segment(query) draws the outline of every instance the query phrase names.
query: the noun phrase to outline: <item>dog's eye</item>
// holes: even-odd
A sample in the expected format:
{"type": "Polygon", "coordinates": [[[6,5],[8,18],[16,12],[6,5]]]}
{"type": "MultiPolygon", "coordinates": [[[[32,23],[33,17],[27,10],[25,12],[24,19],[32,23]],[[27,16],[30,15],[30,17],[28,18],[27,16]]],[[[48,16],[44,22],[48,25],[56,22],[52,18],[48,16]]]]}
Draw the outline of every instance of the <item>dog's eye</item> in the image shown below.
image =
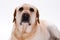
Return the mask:
{"type": "Polygon", "coordinates": [[[32,8],[28,9],[32,12],[34,12],[34,9],[32,8]]]}
{"type": "Polygon", "coordinates": [[[22,7],[18,9],[20,10],[18,11],[23,11],[23,7],[22,7]]]}

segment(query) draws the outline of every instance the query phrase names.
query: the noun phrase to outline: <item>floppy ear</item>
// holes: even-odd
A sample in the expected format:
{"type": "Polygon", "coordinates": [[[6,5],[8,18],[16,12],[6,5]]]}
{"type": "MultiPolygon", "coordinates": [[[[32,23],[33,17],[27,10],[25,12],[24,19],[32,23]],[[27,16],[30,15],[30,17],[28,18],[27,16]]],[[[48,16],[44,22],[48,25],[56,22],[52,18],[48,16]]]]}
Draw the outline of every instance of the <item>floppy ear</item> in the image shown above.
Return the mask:
{"type": "Polygon", "coordinates": [[[38,9],[36,14],[37,22],[40,23],[39,18],[39,14],[38,9]]]}
{"type": "Polygon", "coordinates": [[[16,21],[15,16],[16,18],[16,8],[13,15],[14,16],[13,21],[14,23],[16,21]]]}

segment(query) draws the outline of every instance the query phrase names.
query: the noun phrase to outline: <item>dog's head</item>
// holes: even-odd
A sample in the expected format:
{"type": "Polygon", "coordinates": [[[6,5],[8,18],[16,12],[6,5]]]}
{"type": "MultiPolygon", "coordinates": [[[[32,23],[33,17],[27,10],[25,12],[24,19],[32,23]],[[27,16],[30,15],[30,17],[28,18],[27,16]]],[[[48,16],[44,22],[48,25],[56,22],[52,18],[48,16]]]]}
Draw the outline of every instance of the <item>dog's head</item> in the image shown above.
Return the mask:
{"type": "Polygon", "coordinates": [[[39,22],[37,23],[41,23],[39,21],[39,13],[37,9],[36,7],[35,9],[35,7],[28,4],[24,4],[24,5],[17,7],[14,12],[14,17],[13,22],[18,23],[21,25],[24,23],[27,23],[29,25],[33,24],[39,22]]]}

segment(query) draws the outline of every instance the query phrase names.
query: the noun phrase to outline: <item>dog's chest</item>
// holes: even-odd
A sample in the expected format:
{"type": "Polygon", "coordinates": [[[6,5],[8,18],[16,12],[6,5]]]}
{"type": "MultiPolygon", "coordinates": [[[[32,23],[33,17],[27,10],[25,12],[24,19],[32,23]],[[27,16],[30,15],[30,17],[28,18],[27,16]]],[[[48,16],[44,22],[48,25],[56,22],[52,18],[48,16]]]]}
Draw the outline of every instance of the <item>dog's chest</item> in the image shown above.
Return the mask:
{"type": "MultiPolygon", "coordinates": [[[[43,27],[40,27],[40,25],[35,28],[34,26],[33,30],[31,30],[32,27],[31,26],[27,28],[27,30],[23,30],[28,33],[31,32],[30,34],[25,34],[25,33],[23,34],[23,38],[26,38],[24,40],[49,40],[49,34],[46,28],[43,27]],[[30,27],[31,27],[31,28],[30,27]],[[28,31],[27,31],[28,30],[28,31]],[[32,32],[31,31],[32,31],[32,32]],[[28,37],[27,36],[28,36],[28,37]]],[[[25,28],[24,29],[26,28],[26,25],[24,25],[25,28]]]]}
{"type": "Polygon", "coordinates": [[[49,40],[49,33],[45,33],[39,30],[41,29],[39,27],[36,32],[30,39],[31,40],[49,40]]]}

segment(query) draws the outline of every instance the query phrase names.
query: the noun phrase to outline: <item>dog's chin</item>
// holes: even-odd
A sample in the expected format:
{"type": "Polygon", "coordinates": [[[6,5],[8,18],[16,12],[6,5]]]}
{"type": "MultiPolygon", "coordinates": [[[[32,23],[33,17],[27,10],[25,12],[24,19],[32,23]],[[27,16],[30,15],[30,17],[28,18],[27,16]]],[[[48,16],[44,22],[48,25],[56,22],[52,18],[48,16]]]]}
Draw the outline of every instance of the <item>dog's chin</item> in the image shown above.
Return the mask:
{"type": "Polygon", "coordinates": [[[20,25],[31,25],[31,23],[29,22],[20,22],[20,25]]]}

